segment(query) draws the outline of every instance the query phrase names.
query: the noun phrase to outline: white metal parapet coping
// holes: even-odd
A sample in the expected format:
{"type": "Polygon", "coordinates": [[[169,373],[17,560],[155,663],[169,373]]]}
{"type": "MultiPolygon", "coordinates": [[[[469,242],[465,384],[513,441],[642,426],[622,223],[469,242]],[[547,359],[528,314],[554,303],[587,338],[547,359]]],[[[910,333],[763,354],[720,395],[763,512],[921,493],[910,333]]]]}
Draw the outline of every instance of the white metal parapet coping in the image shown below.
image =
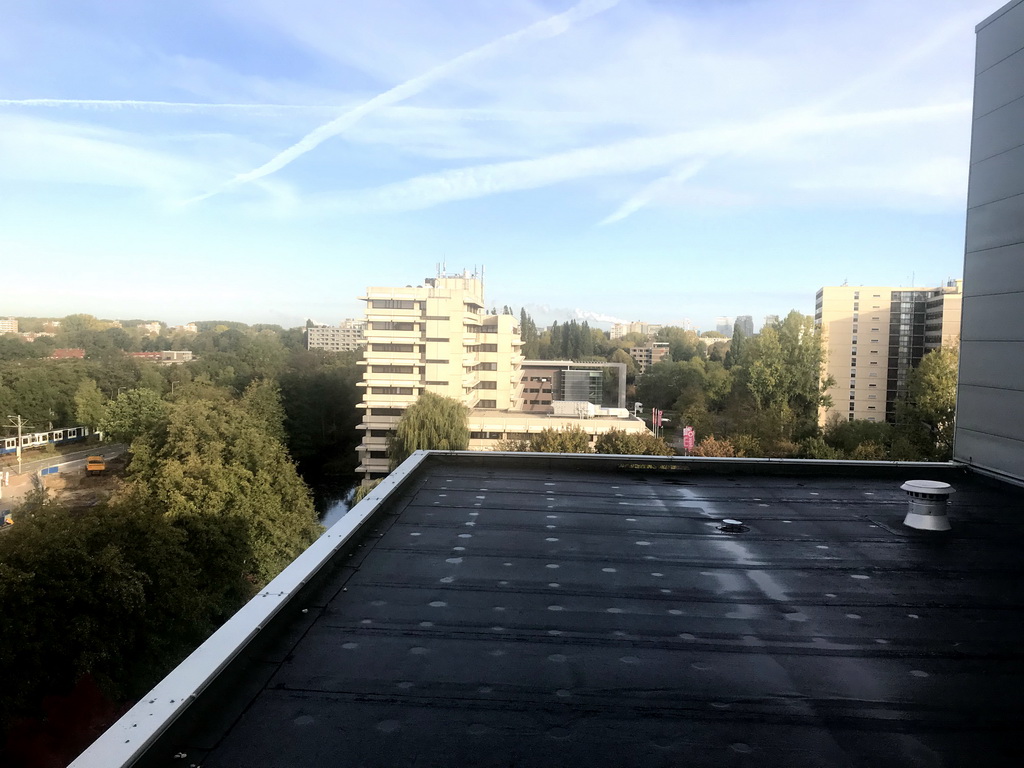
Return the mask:
{"type": "Polygon", "coordinates": [[[206,688],[296,594],[352,537],[378,508],[425,459],[427,452],[417,451],[290,564],[259,593],[247,603],[70,764],[69,768],[126,768],[136,762],[150,745],[174,723],[206,688]]]}

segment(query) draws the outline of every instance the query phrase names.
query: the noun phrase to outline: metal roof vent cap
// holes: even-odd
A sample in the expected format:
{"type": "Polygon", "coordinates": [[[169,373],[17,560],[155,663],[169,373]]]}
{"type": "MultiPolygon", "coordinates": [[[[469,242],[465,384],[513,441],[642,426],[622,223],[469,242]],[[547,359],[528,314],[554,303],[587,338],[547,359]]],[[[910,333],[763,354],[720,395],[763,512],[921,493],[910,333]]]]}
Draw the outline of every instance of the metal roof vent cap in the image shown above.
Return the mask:
{"type": "Polygon", "coordinates": [[[919,530],[945,531],[951,528],[947,514],[947,500],[949,495],[956,491],[948,484],[943,482],[927,480],[909,480],[900,487],[909,495],[909,509],[904,521],[905,525],[919,530]]]}

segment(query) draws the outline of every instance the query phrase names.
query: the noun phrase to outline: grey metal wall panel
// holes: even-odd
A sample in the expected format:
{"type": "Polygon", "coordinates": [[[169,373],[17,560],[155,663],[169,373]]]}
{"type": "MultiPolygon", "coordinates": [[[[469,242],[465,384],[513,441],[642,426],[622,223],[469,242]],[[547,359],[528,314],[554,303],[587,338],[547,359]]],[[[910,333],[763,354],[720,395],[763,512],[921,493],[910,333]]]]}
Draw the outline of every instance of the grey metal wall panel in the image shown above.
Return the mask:
{"type": "MultiPolygon", "coordinates": [[[[966,246],[968,252],[1004,246],[1024,242],[1024,194],[969,209],[967,215],[967,231],[966,246]]],[[[970,206],[971,195],[968,191],[968,205],[970,206]]]]}
{"type": "Polygon", "coordinates": [[[1024,58],[1024,51],[1020,51],[977,77],[975,87],[973,115],[977,118],[985,115],[1020,98],[1024,93],[1024,83],[1019,80],[1019,67],[1024,58]]]}
{"type": "Polygon", "coordinates": [[[973,164],[970,171],[970,180],[969,207],[975,207],[1005,199],[1024,192],[1021,188],[1021,180],[1024,176],[1024,144],[1016,148],[973,164]]]}
{"type": "Polygon", "coordinates": [[[1024,138],[1021,134],[1020,125],[1024,123],[1024,79],[1018,83],[1022,92],[1020,97],[976,119],[973,124],[971,154],[972,162],[976,163],[1022,145],[1024,138]]]}
{"type": "Polygon", "coordinates": [[[1024,243],[1016,244],[972,253],[971,258],[966,261],[964,273],[964,296],[975,296],[1019,292],[1024,292],[1024,269],[1018,267],[1024,262],[1024,243]]]}
{"type": "Polygon", "coordinates": [[[1024,3],[1017,0],[1002,7],[988,20],[977,27],[977,52],[975,73],[980,73],[1024,47],[1022,35],[1024,28],[1024,3]]]}
{"type": "MultiPolygon", "coordinates": [[[[964,343],[976,341],[1024,341],[1024,294],[1018,293],[979,296],[965,296],[963,302],[961,329],[961,338],[964,343]]],[[[1021,386],[1024,382],[1016,381],[1015,386],[1021,386]]]]}
{"type": "Polygon", "coordinates": [[[1017,341],[993,342],[979,342],[964,345],[961,354],[961,365],[959,381],[961,387],[972,385],[980,387],[1004,387],[1007,381],[1024,382],[1024,342],[1017,341]]]}
{"type": "Polygon", "coordinates": [[[964,429],[981,432],[1006,438],[1019,440],[1024,434],[1024,391],[966,385],[960,388],[960,394],[963,400],[959,405],[957,415],[957,423],[964,429]]]}
{"type": "Polygon", "coordinates": [[[1021,462],[1024,455],[1024,441],[963,429],[958,426],[954,451],[954,459],[1007,475],[1022,480],[1021,462]]]}
{"type": "Polygon", "coordinates": [[[978,26],[974,121],[968,202],[961,337],[961,360],[954,458],[1024,481],[1024,98],[1024,0],[1014,0],[978,26]]]}

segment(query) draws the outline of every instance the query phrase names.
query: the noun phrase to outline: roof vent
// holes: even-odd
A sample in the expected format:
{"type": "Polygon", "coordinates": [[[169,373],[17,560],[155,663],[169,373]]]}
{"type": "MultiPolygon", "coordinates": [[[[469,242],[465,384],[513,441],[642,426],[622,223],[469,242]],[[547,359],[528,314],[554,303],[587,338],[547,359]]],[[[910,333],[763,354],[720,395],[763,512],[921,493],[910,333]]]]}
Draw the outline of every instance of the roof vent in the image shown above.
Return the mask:
{"type": "Polygon", "coordinates": [[[909,495],[909,509],[904,521],[905,525],[919,530],[945,531],[951,528],[947,515],[947,500],[949,495],[956,491],[948,484],[943,482],[926,480],[909,480],[900,487],[909,495]]]}
{"type": "Polygon", "coordinates": [[[718,530],[728,533],[741,533],[749,531],[749,527],[745,526],[741,521],[733,519],[723,519],[721,524],[718,528],[718,530]]]}

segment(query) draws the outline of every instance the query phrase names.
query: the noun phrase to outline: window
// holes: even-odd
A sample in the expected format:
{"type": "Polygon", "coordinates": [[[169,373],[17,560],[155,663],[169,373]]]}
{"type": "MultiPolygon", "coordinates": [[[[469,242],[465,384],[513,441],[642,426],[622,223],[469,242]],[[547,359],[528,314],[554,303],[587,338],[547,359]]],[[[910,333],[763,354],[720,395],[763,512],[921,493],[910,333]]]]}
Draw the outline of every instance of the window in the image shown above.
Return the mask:
{"type": "Polygon", "coordinates": [[[444,359],[427,359],[425,362],[428,364],[448,364],[450,360],[444,359]]]}
{"type": "Polygon", "coordinates": [[[372,352],[410,353],[414,351],[414,345],[410,344],[371,344],[370,347],[372,352]]]}
{"type": "Polygon", "coordinates": [[[404,409],[398,408],[375,408],[370,410],[370,414],[377,416],[400,416],[404,414],[404,409]]]}
{"type": "Polygon", "coordinates": [[[480,400],[477,407],[483,409],[496,409],[497,405],[496,400],[480,400]]]}
{"type": "Polygon", "coordinates": [[[497,352],[498,350],[496,344],[480,344],[478,348],[478,352],[497,352]]]}
{"type": "Polygon", "coordinates": [[[448,386],[450,382],[446,381],[426,381],[425,384],[429,386],[448,386]]]}
{"type": "Polygon", "coordinates": [[[480,363],[475,366],[473,370],[482,371],[497,371],[497,363],[491,362],[487,363],[480,363]]]}
{"type": "Polygon", "coordinates": [[[370,330],[385,331],[391,330],[394,331],[411,331],[415,330],[415,324],[410,322],[384,321],[370,322],[370,330]]]}
{"type": "Polygon", "coordinates": [[[373,373],[390,374],[410,374],[414,373],[414,366],[386,365],[374,365],[370,367],[373,373]]]}
{"type": "Polygon", "coordinates": [[[493,381],[481,381],[476,384],[476,389],[485,390],[493,390],[497,389],[497,382],[493,381]]]}
{"type": "Polygon", "coordinates": [[[415,309],[415,302],[411,300],[381,299],[375,299],[370,302],[372,308],[377,309],[415,309]]]}
{"type": "Polygon", "coordinates": [[[877,384],[875,383],[870,383],[867,385],[871,388],[877,387],[877,384]]]}
{"type": "Polygon", "coordinates": [[[482,431],[478,432],[470,432],[470,438],[475,439],[502,439],[504,433],[498,432],[485,432],[482,431]]]}
{"type": "Polygon", "coordinates": [[[377,395],[413,395],[413,387],[399,387],[389,386],[387,387],[371,387],[371,393],[377,395]]]}

